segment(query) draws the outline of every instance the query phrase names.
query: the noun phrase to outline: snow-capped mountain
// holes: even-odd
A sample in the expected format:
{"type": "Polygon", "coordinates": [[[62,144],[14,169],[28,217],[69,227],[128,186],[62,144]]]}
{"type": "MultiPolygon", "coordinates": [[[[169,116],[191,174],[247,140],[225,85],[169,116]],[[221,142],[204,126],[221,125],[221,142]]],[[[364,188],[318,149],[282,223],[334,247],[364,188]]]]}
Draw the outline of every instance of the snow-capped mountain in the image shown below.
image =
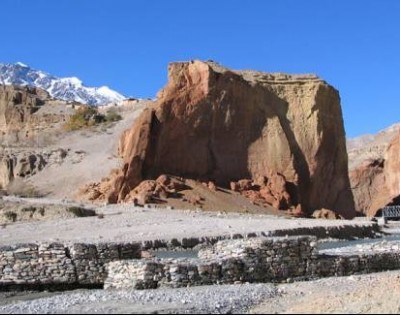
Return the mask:
{"type": "Polygon", "coordinates": [[[127,98],[106,86],[98,87],[87,87],[76,77],[59,78],[45,72],[33,69],[22,63],[18,62],[14,64],[0,64],[0,84],[11,85],[25,85],[41,88],[49,92],[50,95],[55,98],[67,101],[75,101],[86,104],[93,105],[103,105],[111,103],[117,103],[127,98]]]}

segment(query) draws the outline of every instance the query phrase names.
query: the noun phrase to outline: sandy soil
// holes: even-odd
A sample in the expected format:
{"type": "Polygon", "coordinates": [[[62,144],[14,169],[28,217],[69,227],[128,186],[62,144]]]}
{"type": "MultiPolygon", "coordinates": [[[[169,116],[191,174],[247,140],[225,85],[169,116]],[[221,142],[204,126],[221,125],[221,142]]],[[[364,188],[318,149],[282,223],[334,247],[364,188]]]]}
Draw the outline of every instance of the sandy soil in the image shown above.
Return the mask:
{"type": "Polygon", "coordinates": [[[136,118],[148,104],[150,101],[141,101],[132,107],[124,108],[122,114],[123,119],[105,130],[102,126],[93,129],[63,133],[56,143],[46,147],[47,150],[61,148],[73,153],[79,153],[82,159],[69,161],[59,165],[53,165],[33,176],[27,181],[34,185],[40,191],[45,193],[49,196],[55,198],[73,198],[81,185],[94,181],[99,181],[110,173],[111,169],[118,167],[121,162],[117,156],[118,140],[123,131],[130,128],[136,118]]]}

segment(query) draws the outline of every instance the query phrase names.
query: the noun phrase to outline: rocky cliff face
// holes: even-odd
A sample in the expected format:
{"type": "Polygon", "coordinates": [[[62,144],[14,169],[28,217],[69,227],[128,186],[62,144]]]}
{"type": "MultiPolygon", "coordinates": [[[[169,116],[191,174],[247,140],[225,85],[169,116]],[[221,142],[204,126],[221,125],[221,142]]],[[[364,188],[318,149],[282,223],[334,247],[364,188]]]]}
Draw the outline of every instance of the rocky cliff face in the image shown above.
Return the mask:
{"type": "Polygon", "coordinates": [[[369,134],[347,140],[347,146],[349,161],[349,167],[350,171],[362,165],[368,160],[379,160],[385,158],[385,154],[389,145],[391,141],[398,132],[400,132],[400,124],[395,124],[383,130],[382,130],[376,134],[369,134]]]}
{"type": "Polygon", "coordinates": [[[386,186],[385,171],[385,160],[381,157],[376,159],[368,159],[349,172],[350,175],[351,185],[354,197],[356,211],[367,216],[374,216],[378,210],[390,200],[388,190],[386,186]]]}
{"type": "Polygon", "coordinates": [[[114,174],[102,190],[110,202],[123,202],[132,190],[144,179],[153,179],[162,174],[169,174],[206,181],[213,181],[222,186],[243,179],[275,179],[277,174],[286,181],[285,189],[293,206],[300,205],[308,213],[321,208],[331,209],[348,218],[354,216],[354,206],[349,182],[344,128],[338,92],[316,76],[310,75],[299,76],[280,74],[272,74],[250,71],[231,71],[212,62],[193,61],[181,63],[174,63],[169,66],[169,83],[159,94],[158,100],[153,107],[146,110],[120,140],[120,153],[124,160],[123,168],[114,174]]]}
{"type": "Polygon", "coordinates": [[[374,216],[378,214],[379,210],[387,205],[399,202],[400,190],[400,182],[399,178],[400,170],[400,163],[399,159],[400,153],[400,125],[394,125],[373,136],[369,136],[351,140],[348,144],[349,149],[350,167],[350,179],[356,207],[356,211],[367,216],[374,216]]]}
{"type": "Polygon", "coordinates": [[[13,86],[0,86],[0,141],[1,145],[0,152],[0,189],[5,189],[15,178],[26,178],[35,174],[43,169],[46,165],[51,164],[57,160],[58,150],[49,152],[45,149],[50,143],[52,135],[57,131],[57,125],[59,128],[73,111],[73,109],[68,109],[66,103],[62,101],[53,100],[47,92],[37,88],[13,86]]]}
{"type": "Polygon", "coordinates": [[[385,156],[387,161],[385,170],[386,182],[389,191],[389,195],[393,202],[398,203],[400,200],[398,200],[400,196],[400,130],[392,140],[388,148],[385,156]]]}
{"type": "Polygon", "coordinates": [[[33,142],[37,133],[44,133],[55,125],[64,122],[70,113],[65,102],[61,101],[53,100],[46,91],[37,88],[13,86],[0,86],[0,141],[5,146],[16,146],[29,141],[33,142]]]}
{"type": "Polygon", "coordinates": [[[28,88],[9,86],[0,86],[0,131],[3,135],[14,132],[18,132],[22,129],[27,129],[28,125],[33,125],[33,114],[38,111],[40,107],[44,104],[45,100],[50,98],[46,92],[32,88],[28,88]]]}

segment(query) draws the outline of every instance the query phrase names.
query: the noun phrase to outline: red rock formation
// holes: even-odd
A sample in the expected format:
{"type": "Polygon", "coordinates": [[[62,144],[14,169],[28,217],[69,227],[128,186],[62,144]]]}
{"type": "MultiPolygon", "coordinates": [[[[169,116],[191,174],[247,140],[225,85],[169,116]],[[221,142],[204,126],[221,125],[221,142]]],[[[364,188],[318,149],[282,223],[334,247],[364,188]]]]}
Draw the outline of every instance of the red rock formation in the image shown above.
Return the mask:
{"type": "MultiPolygon", "coordinates": [[[[111,202],[123,202],[129,194],[142,180],[155,178],[162,174],[169,174],[206,181],[212,181],[221,186],[228,186],[230,182],[245,178],[253,180],[279,173],[286,179],[285,186],[289,186],[290,198],[294,205],[301,204],[303,210],[308,212],[325,207],[336,211],[347,217],[354,216],[354,206],[349,183],[344,130],[339,96],[336,90],[314,75],[294,76],[279,74],[269,74],[251,71],[233,72],[211,62],[195,61],[171,64],[169,68],[169,82],[161,92],[155,105],[143,113],[131,129],[122,136],[119,151],[124,160],[124,166],[108,184],[107,199],[111,202]]],[[[286,194],[281,181],[274,183],[277,192],[286,194]]]]}
{"type": "Polygon", "coordinates": [[[361,213],[367,216],[374,216],[379,209],[390,200],[388,191],[386,187],[385,179],[384,166],[385,162],[384,159],[377,159],[375,160],[367,160],[362,163],[356,168],[350,172],[350,177],[355,203],[356,210],[361,213]]]}
{"type": "Polygon", "coordinates": [[[389,144],[382,158],[372,159],[367,159],[350,171],[350,177],[352,190],[354,195],[356,210],[362,214],[371,217],[375,216],[384,207],[391,204],[399,204],[400,200],[400,133],[398,132],[389,144]]]}
{"type": "Polygon", "coordinates": [[[184,182],[166,175],[161,175],[155,180],[146,180],[141,182],[138,186],[133,189],[125,199],[126,201],[130,201],[142,205],[153,202],[156,203],[167,198],[176,196],[178,192],[187,188],[184,182]]]}
{"type": "Polygon", "coordinates": [[[385,156],[386,160],[385,173],[386,185],[389,191],[389,195],[393,200],[399,198],[400,194],[400,132],[398,132],[391,142],[388,148],[385,156]]]}
{"type": "Polygon", "coordinates": [[[250,199],[254,203],[263,205],[265,204],[270,205],[277,209],[286,210],[293,207],[290,195],[288,191],[288,184],[284,176],[280,174],[274,174],[267,178],[261,175],[254,181],[245,179],[230,183],[231,190],[238,192],[250,199]]]}

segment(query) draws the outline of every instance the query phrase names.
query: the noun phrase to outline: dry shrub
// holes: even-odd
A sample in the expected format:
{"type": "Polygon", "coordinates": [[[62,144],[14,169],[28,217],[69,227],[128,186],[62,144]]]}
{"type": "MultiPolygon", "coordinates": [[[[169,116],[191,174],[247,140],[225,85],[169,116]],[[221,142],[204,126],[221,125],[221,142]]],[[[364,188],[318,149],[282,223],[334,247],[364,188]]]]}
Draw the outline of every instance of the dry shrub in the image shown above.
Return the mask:
{"type": "Polygon", "coordinates": [[[77,109],[76,113],[70,116],[69,120],[65,123],[64,128],[69,131],[72,131],[87,128],[96,125],[105,121],[105,116],[99,113],[96,108],[87,106],[77,109]]]}
{"type": "Polygon", "coordinates": [[[5,218],[8,220],[12,222],[16,222],[17,218],[17,214],[14,212],[12,211],[8,211],[4,213],[5,218]]]}

